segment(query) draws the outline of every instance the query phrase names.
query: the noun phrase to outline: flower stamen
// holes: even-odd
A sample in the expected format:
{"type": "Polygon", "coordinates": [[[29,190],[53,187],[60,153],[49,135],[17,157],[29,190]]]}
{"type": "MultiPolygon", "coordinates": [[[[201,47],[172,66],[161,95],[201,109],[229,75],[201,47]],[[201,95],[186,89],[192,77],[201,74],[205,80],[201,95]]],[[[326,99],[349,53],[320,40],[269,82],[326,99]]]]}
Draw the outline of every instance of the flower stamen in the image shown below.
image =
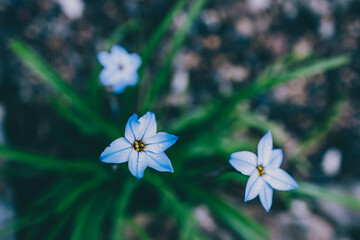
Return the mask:
{"type": "Polygon", "coordinates": [[[135,151],[140,152],[144,150],[146,145],[145,144],[142,140],[135,140],[132,146],[133,147],[135,151]]]}
{"type": "Polygon", "coordinates": [[[260,165],[259,165],[256,167],[258,171],[258,175],[261,176],[263,176],[265,172],[264,171],[263,167],[260,165]]]}

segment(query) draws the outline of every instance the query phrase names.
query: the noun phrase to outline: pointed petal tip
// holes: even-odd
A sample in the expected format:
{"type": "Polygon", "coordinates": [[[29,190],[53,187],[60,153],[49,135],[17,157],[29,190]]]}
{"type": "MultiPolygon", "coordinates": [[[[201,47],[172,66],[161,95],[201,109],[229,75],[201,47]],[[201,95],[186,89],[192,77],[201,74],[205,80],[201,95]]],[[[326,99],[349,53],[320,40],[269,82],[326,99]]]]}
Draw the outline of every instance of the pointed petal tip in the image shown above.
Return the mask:
{"type": "Polygon", "coordinates": [[[270,136],[272,139],[272,134],[270,129],[269,128],[265,134],[264,134],[263,138],[266,136],[270,136]]]}
{"type": "Polygon", "coordinates": [[[169,172],[174,173],[174,170],[172,165],[170,164],[167,169],[168,169],[169,172]]]}
{"type": "Polygon", "coordinates": [[[299,188],[299,186],[297,182],[296,181],[293,185],[293,190],[299,188]]]}
{"type": "Polygon", "coordinates": [[[233,168],[234,166],[235,170],[239,172],[235,167],[236,161],[240,161],[239,160],[232,158],[229,159],[229,163],[233,168]]]}
{"type": "Polygon", "coordinates": [[[109,156],[108,154],[104,154],[104,153],[103,151],[99,157],[99,159],[100,161],[105,163],[105,159],[109,156]]]}
{"type": "MultiPolygon", "coordinates": [[[[166,170],[165,171],[165,172],[169,172],[174,173],[174,169],[173,169],[172,165],[168,166],[164,166],[166,170]]],[[[155,168],[155,170],[156,170],[156,169],[155,168]]]]}
{"type": "Polygon", "coordinates": [[[127,53],[127,50],[123,47],[119,45],[114,45],[111,47],[111,51],[112,53],[117,50],[124,51],[127,53]]]}
{"type": "Polygon", "coordinates": [[[137,117],[139,116],[134,112],[130,117],[136,116],[137,117]]]}
{"type": "Polygon", "coordinates": [[[124,93],[124,91],[126,87],[127,86],[123,87],[122,87],[114,90],[113,88],[113,92],[116,94],[121,94],[123,91],[124,93]]]}
{"type": "Polygon", "coordinates": [[[103,55],[107,53],[108,52],[102,51],[100,52],[98,52],[97,57],[98,61],[102,56],[103,55]]]}

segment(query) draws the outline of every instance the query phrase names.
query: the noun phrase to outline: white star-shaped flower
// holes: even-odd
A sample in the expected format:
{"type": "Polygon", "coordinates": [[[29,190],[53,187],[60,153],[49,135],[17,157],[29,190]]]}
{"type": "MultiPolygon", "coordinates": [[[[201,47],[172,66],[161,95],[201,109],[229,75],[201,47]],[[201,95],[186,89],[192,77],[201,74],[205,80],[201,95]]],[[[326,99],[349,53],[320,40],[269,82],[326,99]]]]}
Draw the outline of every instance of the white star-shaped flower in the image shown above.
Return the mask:
{"type": "Polygon", "coordinates": [[[273,189],[284,191],[298,188],[298,185],[292,177],[280,168],[283,158],[283,153],[281,149],[273,149],[273,142],[270,129],[260,141],[257,148],[258,150],[258,156],[251,152],[245,151],[236,152],[231,154],[229,162],[235,169],[245,175],[250,176],[246,185],[245,194],[245,202],[253,199],[259,195],[262,204],[266,211],[270,210],[272,203],[273,193],[273,189]]]}
{"type": "Polygon", "coordinates": [[[146,167],[150,167],[161,172],[172,172],[174,171],[171,163],[164,151],[174,144],[177,141],[178,137],[164,132],[157,132],[157,126],[155,116],[153,112],[147,112],[144,116],[139,119],[135,112],[128,120],[125,130],[125,137],[118,138],[109,145],[103,152],[100,157],[100,161],[107,163],[121,163],[128,162],[128,166],[131,173],[139,179],[143,177],[146,167]]]}

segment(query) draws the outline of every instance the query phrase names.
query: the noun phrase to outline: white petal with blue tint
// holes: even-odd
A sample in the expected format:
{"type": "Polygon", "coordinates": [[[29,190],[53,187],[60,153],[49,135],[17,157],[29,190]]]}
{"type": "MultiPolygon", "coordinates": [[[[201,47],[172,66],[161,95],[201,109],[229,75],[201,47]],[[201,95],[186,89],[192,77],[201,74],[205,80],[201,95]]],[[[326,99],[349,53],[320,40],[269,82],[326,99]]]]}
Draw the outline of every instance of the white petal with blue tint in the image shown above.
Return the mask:
{"type": "Polygon", "coordinates": [[[102,52],[98,53],[98,59],[100,63],[104,66],[108,67],[113,65],[114,64],[112,60],[112,56],[109,53],[105,52],[102,52]]]}
{"type": "Polygon", "coordinates": [[[105,157],[101,158],[101,161],[105,163],[109,163],[118,164],[123,163],[128,161],[131,151],[133,151],[133,148],[129,148],[127,149],[121,150],[105,157]]]}
{"type": "Polygon", "coordinates": [[[116,84],[113,86],[113,91],[117,94],[118,94],[124,91],[127,86],[127,84],[123,82],[120,82],[116,84]]]}
{"type": "Polygon", "coordinates": [[[174,144],[177,141],[178,137],[164,132],[161,132],[157,133],[152,137],[148,138],[144,138],[143,140],[146,145],[145,151],[149,151],[156,153],[159,153],[164,151],[174,144]]]}
{"type": "Polygon", "coordinates": [[[106,68],[102,70],[99,77],[100,79],[101,84],[105,86],[112,86],[118,82],[118,80],[116,74],[111,70],[106,68]]]}
{"type": "Polygon", "coordinates": [[[162,153],[155,153],[144,151],[144,152],[147,156],[147,165],[152,168],[158,171],[163,172],[172,172],[174,171],[170,160],[165,153],[161,152],[162,153]]]}
{"type": "Polygon", "coordinates": [[[246,185],[245,192],[245,202],[253,199],[259,194],[261,189],[263,186],[264,182],[262,178],[256,173],[258,172],[253,172],[255,173],[252,173],[246,185]]]}
{"type": "Polygon", "coordinates": [[[130,55],[131,58],[130,62],[131,66],[132,66],[137,69],[139,68],[142,62],[141,57],[137,54],[133,54],[135,53],[131,54],[130,55]]]}
{"type": "Polygon", "coordinates": [[[135,140],[141,140],[148,136],[151,137],[155,135],[157,129],[155,115],[151,112],[147,112],[145,115],[138,120],[138,116],[135,114],[132,115],[128,121],[126,128],[125,135],[127,139],[128,133],[130,136],[130,131],[132,134],[133,140],[128,139],[131,141],[129,142],[131,142],[135,140]]]}
{"type": "Polygon", "coordinates": [[[265,182],[263,185],[263,186],[260,191],[259,196],[261,202],[264,208],[267,212],[270,210],[272,203],[273,193],[273,189],[265,182]]]}
{"type": "Polygon", "coordinates": [[[143,177],[146,166],[147,168],[146,154],[142,152],[139,153],[134,150],[133,149],[129,157],[129,161],[128,163],[129,169],[133,176],[134,176],[139,179],[143,177]]]}
{"type": "Polygon", "coordinates": [[[135,132],[138,128],[138,126],[140,123],[138,122],[138,118],[137,114],[134,113],[128,120],[127,124],[126,125],[125,132],[125,136],[127,140],[131,143],[133,143],[136,139],[137,141],[136,135],[134,131],[135,129],[135,132]]]}
{"type": "Polygon", "coordinates": [[[273,149],[273,142],[270,130],[259,140],[258,149],[258,156],[250,152],[242,151],[231,154],[229,162],[235,169],[245,175],[250,175],[250,176],[246,185],[245,194],[245,201],[253,200],[258,194],[262,204],[266,211],[269,211],[272,205],[273,189],[282,190],[289,190],[298,188],[298,185],[292,177],[283,170],[279,168],[283,159],[283,153],[281,149],[273,149]]]}
{"type": "Polygon", "coordinates": [[[229,162],[235,169],[245,175],[250,175],[256,168],[257,157],[256,156],[254,153],[246,151],[240,151],[242,152],[238,152],[231,154],[229,162]]]}
{"type": "Polygon", "coordinates": [[[118,139],[117,139],[110,144],[102,153],[100,156],[100,160],[104,162],[111,163],[119,163],[126,162],[128,159],[128,154],[127,150],[130,150],[132,147],[129,141],[125,140],[127,139],[123,137],[118,139]]]}
{"type": "Polygon", "coordinates": [[[115,55],[115,58],[119,58],[121,59],[123,57],[128,55],[128,52],[122,47],[117,45],[113,45],[115,46],[112,46],[111,51],[111,55],[112,53],[114,57],[115,55]]]}
{"type": "Polygon", "coordinates": [[[151,112],[147,112],[146,114],[139,119],[139,123],[140,122],[138,130],[139,134],[139,139],[142,139],[154,136],[155,135],[157,130],[157,126],[155,116],[155,114],[151,112]]]}
{"type": "Polygon", "coordinates": [[[279,168],[282,162],[283,158],[283,151],[280,149],[273,149],[270,156],[270,160],[268,164],[263,166],[267,167],[274,168],[279,168]]]}
{"type": "Polygon", "coordinates": [[[126,84],[126,85],[131,86],[133,86],[137,84],[138,79],[138,75],[128,75],[124,81],[126,84]]]}
{"type": "Polygon", "coordinates": [[[272,188],[283,191],[290,190],[298,188],[298,185],[294,179],[288,174],[283,170],[279,168],[275,169],[266,169],[266,171],[263,177],[263,178],[272,188]]]}
{"type": "Polygon", "coordinates": [[[261,139],[258,144],[258,165],[261,165],[266,166],[268,163],[270,159],[271,151],[272,153],[273,143],[272,136],[270,130],[268,130],[268,131],[261,139]]]}

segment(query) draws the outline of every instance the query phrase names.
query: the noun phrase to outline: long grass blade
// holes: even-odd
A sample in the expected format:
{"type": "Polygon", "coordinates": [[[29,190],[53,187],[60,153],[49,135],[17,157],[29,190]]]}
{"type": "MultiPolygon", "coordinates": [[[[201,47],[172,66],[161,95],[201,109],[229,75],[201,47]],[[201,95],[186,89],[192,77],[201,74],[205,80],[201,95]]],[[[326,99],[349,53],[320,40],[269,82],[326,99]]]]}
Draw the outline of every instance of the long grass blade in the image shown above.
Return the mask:
{"type": "Polygon", "coordinates": [[[126,216],[126,209],[130,200],[131,197],[138,184],[136,181],[130,180],[123,185],[123,189],[115,204],[115,211],[113,217],[113,223],[111,235],[111,240],[124,239],[125,237],[124,232],[124,228],[125,224],[128,219],[128,216],[126,216]]]}
{"type": "Polygon", "coordinates": [[[333,190],[331,190],[325,187],[317,186],[313,184],[304,182],[300,182],[299,184],[299,188],[293,191],[297,194],[301,196],[308,197],[325,201],[329,201],[355,210],[360,211],[360,200],[353,197],[348,194],[333,190]]]}
{"type": "Polygon", "coordinates": [[[0,156],[5,158],[9,161],[26,164],[30,165],[37,168],[42,169],[58,171],[63,171],[86,172],[95,173],[103,177],[106,173],[103,168],[96,164],[88,161],[70,160],[63,160],[58,158],[29,153],[17,150],[4,146],[0,146],[0,156]]]}
{"type": "Polygon", "coordinates": [[[101,132],[106,134],[112,138],[116,138],[119,134],[119,131],[114,126],[110,124],[101,117],[96,114],[82,98],[82,97],[78,95],[72,87],[68,84],[56,73],[52,69],[37,53],[26,44],[19,40],[12,40],[8,43],[10,48],[21,61],[27,67],[37,76],[55,91],[58,97],[64,98],[72,105],[81,113],[85,116],[87,120],[93,122],[97,129],[101,132]]]}
{"type": "Polygon", "coordinates": [[[141,84],[143,79],[144,73],[144,71],[143,71],[146,67],[149,61],[157,46],[160,42],[166,31],[169,27],[173,20],[180,11],[184,6],[186,2],[185,0],[178,0],[174,5],[172,9],[168,12],[166,16],[161,23],[157,28],[153,34],[151,35],[150,39],[143,50],[141,55],[142,59],[142,64],[140,72],[140,79],[139,84],[141,84]]]}
{"type": "Polygon", "coordinates": [[[207,0],[197,0],[191,7],[186,20],[184,24],[174,35],[170,42],[169,50],[161,66],[156,75],[151,87],[147,93],[147,94],[142,102],[144,107],[142,108],[143,112],[150,110],[156,99],[160,94],[161,91],[164,87],[167,81],[171,66],[174,59],[184,42],[193,24],[199,15],[200,15],[201,11],[207,2],[207,0]]]}
{"type": "Polygon", "coordinates": [[[280,76],[277,73],[276,76],[267,76],[266,78],[262,75],[260,79],[256,80],[242,90],[235,94],[231,97],[222,101],[214,100],[206,106],[182,117],[174,124],[170,127],[173,132],[177,133],[186,131],[189,132],[193,129],[201,128],[204,123],[211,121],[217,120],[218,121],[224,116],[229,116],[234,109],[236,105],[243,101],[251,98],[261,93],[271,89],[281,84],[300,78],[308,77],[345,65],[351,60],[346,56],[339,56],[332,58],[314,61],[303,66],[295,68],[280,76]]]}

